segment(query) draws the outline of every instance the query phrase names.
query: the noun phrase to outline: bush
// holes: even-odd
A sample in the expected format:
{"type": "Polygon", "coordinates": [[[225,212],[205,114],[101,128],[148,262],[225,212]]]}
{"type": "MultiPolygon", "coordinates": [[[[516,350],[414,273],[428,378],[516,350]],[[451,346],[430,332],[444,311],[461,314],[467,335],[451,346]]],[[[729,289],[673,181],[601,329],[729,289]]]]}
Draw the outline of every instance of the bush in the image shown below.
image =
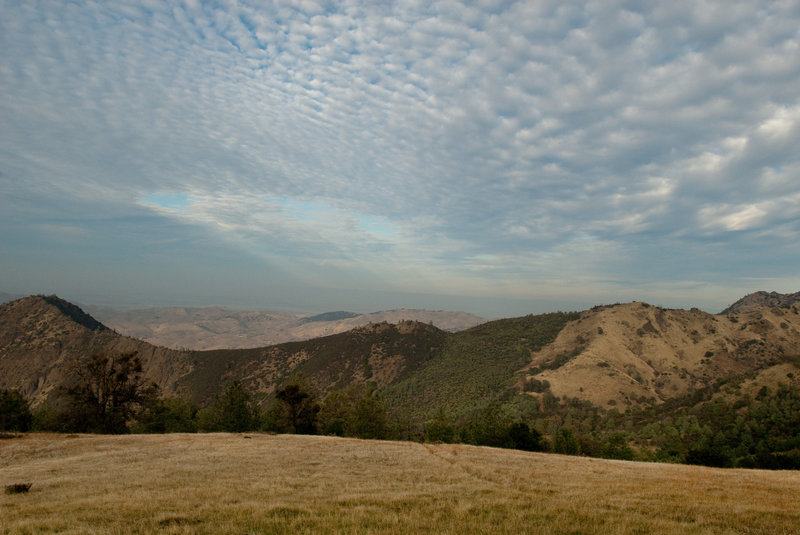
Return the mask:
{"type": "Polygon", "coordinates": [[[629,445],[625,434],[621,432],[615,432],[608,438],[602,448],[602,457],[610,459],[632,460],[634,457],[634,452],[629,445]]]}
{"type": "Polygon", "coordinates": [[[32,483],[19,483],[15,484],[7,485],[5,489],[6,494],[17,494],[30,492],[29,491],[32,486],[32,483]]]}
{"type": "Polygon", "coordinates": [[[425,440],[429,442],[438,442],[451,443],[456,441],[456,429],[447,419],[442,409],[440,409],[435,419],[429,421],[425,423],[425,440]]]}
{"type": "Polygon", "coordinates": [[[546,391],[550,389],[550,385],[549,381],[545,380],[541,380],[534,378],[530,378],[524,383],[523,390],[526,392],[530,392],[541,393],[546,391]]]}
{"type": "Polygon", "coordinates": [[[490,403],[463,426],[460,435],[461,442],[484,446],[518,449],[529,451],[544,451],[547,446],[540,432],[534,428],[523,422],[514,422],[503,410],[502,406],[497,403],[490,403]]]}
{"type": "Polygon", "coordinates": [[[688,464],[715,467],[728,467],[732,466],[732,460],[729,455],[720,449],[708,445],[691,448],[687,453],[685,462],[688,464]]]}
{"type": "Polygon", "coordinates": [[[531,427],[524,423],[519,422],[511,425],[508,430],[509,447],[516,449],[527,451],[543,451],[547,448],[542,436],[536,429],[531,427]]]}

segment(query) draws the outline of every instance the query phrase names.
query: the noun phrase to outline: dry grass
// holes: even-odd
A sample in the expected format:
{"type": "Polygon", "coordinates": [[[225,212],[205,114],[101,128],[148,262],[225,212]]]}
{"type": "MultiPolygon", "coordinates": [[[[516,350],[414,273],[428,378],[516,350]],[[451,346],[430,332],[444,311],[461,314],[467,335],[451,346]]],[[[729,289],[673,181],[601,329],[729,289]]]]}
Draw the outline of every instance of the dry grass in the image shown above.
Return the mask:
{"type": "Polygon", "coordinates": [[[465,446],[363,441],[324,437],[214,434],[210,435],[95,436],[32,435],[0,442],[0,484],[33,481],[30,493],[0,496],[0,533],[9,533],[370,533],[641,533],[796,533],[800,524],[800,473],[710,469],[675,465],[646,464],[537,454],[465,446]]]}
{"type": "MultiPolygon", "coordinates": [[[[641,303],[628,303],[584,312],[580,321],[570,322],[558,335],[555,341],[533,355],[531,366],[539,366],[552,361],[558,356],[580,350],[580,354],[559,368],[551,370],[545,369],[531,377],[549,382],[553,395],[590,401],[595,405],[608,408],[616,407],[622,410],[642,397],[663,400],[688,394],[703,386],[711,386],[717,378],[726,378],[766,367],[778,354],[793,355],[800,340],[800,315],[775,309],[766,309],[739,315],[735,323],[728,316],[707,314],[698,310],[666,310],[641,303]],[[753,348],[765,348],[743,351],[753,339],[759,342],[753,348]]],[[[792,364],[787,364],[778,371],[760,375],[761,380],[772,381],[771,386],[781,383],[800,385],[800,375],[792,364]],[[798,376],[793,379],[786,377],[787,372],[798,376]]]]}

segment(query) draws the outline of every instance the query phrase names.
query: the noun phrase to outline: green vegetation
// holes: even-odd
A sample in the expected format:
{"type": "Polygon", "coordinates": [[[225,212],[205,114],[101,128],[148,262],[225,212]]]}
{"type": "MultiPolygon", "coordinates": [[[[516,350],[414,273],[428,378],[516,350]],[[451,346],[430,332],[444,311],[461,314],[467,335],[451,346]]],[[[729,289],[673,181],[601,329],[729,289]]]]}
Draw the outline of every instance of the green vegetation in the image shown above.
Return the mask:
{"type": "Polygon", "coordinates": [[[297,379],[280,388],[276,393],[275,401],[270,412],[270,427],[274,430],[287,433],[308,434],[316,434],[320,406],[310,388],[303,384],[302,380],[297,379]]]}
{"type": "Polygon", "coordinates": [[[197,431],[197,416],[198,408],[189,401],[177,398],[163,398],[159,387],[153,383],[143,394],[141,404],[141,409],[131,430],[135,433],[181,433],[197,431]]]}
{"type": "Polygon", "coordinates": [[[643,444],[650,445],[656,450],[652,458],[723,467],[748,467],[774,469],[800,469],[800,393],[797,388],[780,385],[774,392],[764,386],[753,400],[745,394],[731,403],[719,397],[700,403],[671,409],[667,407],[652,412],[657,420],[637,428],[643,444]],[[663,413],[661,417],[655,416],[659,412],[663,413]]]}
{"type": "Polygon", "coordinates": [[[202,431],[217,431],[240,432],[253,430],[258,428],[260,420],[260,414],[256,406],[252,402],[251,396],[239,380],[235,380],[228,384],[224,391],[217,397],[212,405],[197,412],[196,423],[197,428],[202,431]]]}
{"type": "MultiPolygon", "coordinates": [[[[688,463],[720,467],[783,469],[800,469],[800,392],[794,387],[762,388],[754,398],[744,395],[731,402],[707,389],[668,403],[620,412],[616,409],[605,410],[581,399],[558,399],[546,390],[540,403],[525,395],[518,395],[501,402],[493,401],[456,420],[441,410],[423,423],[409,418],[393,418],[384,396],[374,385],[356,384],[331,392],[321,403],[303,382],[293,381],[278,390],[275,399],[266,411],[259,409],[240,381],[232,381],[210,406],[200,409],[185,400],[160,398],[158,389],[152,385],[141,397],[139,410],[132,418],[131,430],[138,433],[158,433],[208,431],[275,431],[284,433],[323,434],[372,439],[409,439],[432,442],[458,443],[619,459],[688,463]]],[[[14,391],[1,391],[0,396],[0,422],[5,430],[29,430],[31,418],[26,401],[14,391]]],[[[33,429],[84,432],[97,422],[95,411],[79,411],[65,419],[61,414],[55,427],[41,424],[55,419],[33,417],[33,429]]],[[[116,432],[128,431],[117,424],[116,432]]],[[[97,427],[101,431],[108,432],[108,427],[97,427]]]]}
{"type": "Polygon", "coordinates": [[[403,413],[416,421],[426,421],[437,416],[440,411],[453,421],[465,420],[492,403],[503,403],[514,395],[514,373],[530,362],[531,353],[539,350],[554,340],[566,323],[579,317],[578,313],[557,312],[489,322],[448,337],[442,348],[431,358],[422,363],[412,374],[388,387],[385,392],[387,401],[394,411],[403,413]]]}
{"type": "Polygon", "coordinates": [[[382,394],[372,384],[352,384],[346,388],[329,393],[319,414],[319,424],[321,431],[326,434],[371,439],[384,439],[390,436],[389,432],[388,417],[382,394]]]}
{"type": "Polygon", "coordinates": [[[2,389],[0,392],[0,431],[13,431],[26,432],[31,428],[32,422],[32,415],[28,401],[16,390],[10,390],[2,389]]]}
{"type": "Polygon", "coordinates": [[[720,467],[783,469],[800,469],[800,393],[795,387],[779,386],[774,391],[764,386],[754,399],[746,395],[730,400],[718,395],[721,385],[714,388],[699,390],[687,396],[661,404],[631,409],[623,413],[615,409],[605,410],[580,399],[559,399],[549,395],[549,401],[542,403],[540,412],[530,416],[535,426],[553,438],[553,452],[617,459],[688,463],[720,467]]]}

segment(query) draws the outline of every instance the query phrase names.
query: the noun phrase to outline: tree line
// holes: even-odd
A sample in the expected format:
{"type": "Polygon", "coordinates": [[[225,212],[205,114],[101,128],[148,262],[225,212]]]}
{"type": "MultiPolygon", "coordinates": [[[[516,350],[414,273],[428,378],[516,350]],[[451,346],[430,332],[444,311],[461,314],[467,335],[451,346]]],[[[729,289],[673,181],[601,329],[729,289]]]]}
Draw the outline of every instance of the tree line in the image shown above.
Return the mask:
{"type": "Polygon", "coordinates": [[[281,385],[267,403],[257,403],[242,381],[234,379],[223,388],[208,405],[201,407],[185,399],[165,397],[157,385],[143,383],[141,362],[135,353],[114,355],[99,354],[76,362],[54,401],[32,410],[27,400],[15,390],[0,390],[0,431],[41,430],[63,432],[110,433],[239,432],[258,431],[280,433],[321,434],[370,439],[388,439],[459,443],[607,458],[700,464],[712,466],[784,469],[800,469],[800,394],[794,386],[763,387],[754,398],[744,394],[732,403],[717,395],[722,385],[693,392],[684,399],[624,411],[603,409],[584,400],[555,397],[544,384],[540,400],[524,395],[484,403],[456,421],[441,409],[433,418],[419,420],[390,405],[374,384],[352,384],[319,398],[309,380],[299,375],[281,385]]]}
{"type": "Polygon", "coordinates": [[[201,407],[186,399],[165,397],[157,385],[144,383],[141,362],[135,353],[121,354],[98,354],[74,362],[53,401],[32,410],[28,401],[15,390],[0,390],[0,431],[39,431],[101,433],[243,432],[254,431],[282,433],[321,434],[370,439],[426,440],[444,442],[456,442],[539,451],[549,448],[541,433],[524,423],[512,420],[503,414],[498,403],[477,414],[474,419],[453,426],[442,414],[426,422],[416,422],[388,407],[383,395],[372,383],[355,383],[330,392],[321,400],[307,379],[299,374],[277,389],[271,402],[263,409],[240,380],[234,379],[206,406],[201,407]]]}

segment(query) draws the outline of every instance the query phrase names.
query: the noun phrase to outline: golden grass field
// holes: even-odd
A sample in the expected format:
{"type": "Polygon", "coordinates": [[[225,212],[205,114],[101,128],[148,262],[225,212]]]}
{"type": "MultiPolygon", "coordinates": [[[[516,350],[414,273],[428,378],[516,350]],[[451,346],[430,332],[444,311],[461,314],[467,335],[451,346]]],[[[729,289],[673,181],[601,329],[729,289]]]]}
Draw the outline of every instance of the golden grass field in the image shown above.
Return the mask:
{"type": "Polygon", "coordinates": [[[34,483],[28,494],[0,494],[0,532],[7,534],[44,533],[205,533],[212,534],[267,533],[539,533],[543,534],[592,533],[602,534],[649,533],[682,534],[701,533],[786,534],[800,532],[800,472],[713,469],[678,465],[613,461],[457,445],[440,445],[288,435],[187,434],[109,436],[33,434],[0,441],[0,485],[34,483]]]}

